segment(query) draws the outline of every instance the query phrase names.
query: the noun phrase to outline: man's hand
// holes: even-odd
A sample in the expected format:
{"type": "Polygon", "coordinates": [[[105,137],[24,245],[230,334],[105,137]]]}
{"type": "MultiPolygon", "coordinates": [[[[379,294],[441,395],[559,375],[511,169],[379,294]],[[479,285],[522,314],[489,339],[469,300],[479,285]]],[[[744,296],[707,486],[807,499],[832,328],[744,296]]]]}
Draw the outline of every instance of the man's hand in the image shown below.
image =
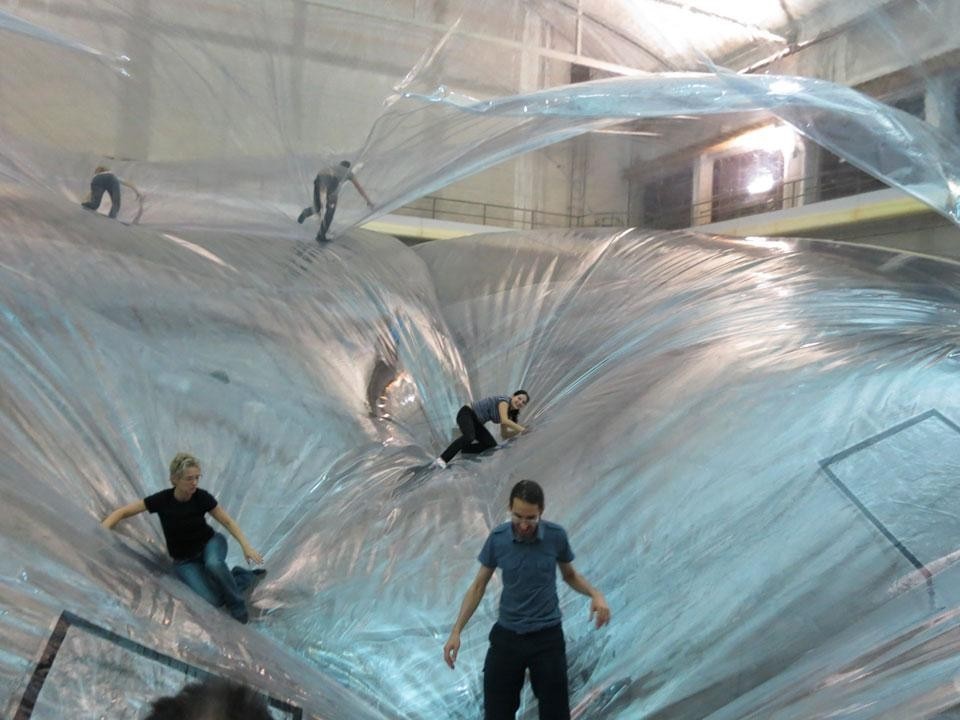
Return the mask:
{"type": "Polygon", "coordinates": [[[374,204],[370,201],[368,200],[366,204],[367,204],[368,209],[372,210],[374,208],[374,204]]]}
{"type": "Polygon", "coordinates": [[[590,617],[590,621],[594,620],[596,614],[595,625],[598,629],[609,622],[611,617],[611,612],[607,604],[603,595],[599,591],[591,598],[590,617]]]}
{"type": "Polygon", "coordinates": [[[444,647],[444,659],[446,663],[451,669],[455,669],[455,664],[460,646],[461,642],[459,632],[453,631],[450,635],[444,647]]]}

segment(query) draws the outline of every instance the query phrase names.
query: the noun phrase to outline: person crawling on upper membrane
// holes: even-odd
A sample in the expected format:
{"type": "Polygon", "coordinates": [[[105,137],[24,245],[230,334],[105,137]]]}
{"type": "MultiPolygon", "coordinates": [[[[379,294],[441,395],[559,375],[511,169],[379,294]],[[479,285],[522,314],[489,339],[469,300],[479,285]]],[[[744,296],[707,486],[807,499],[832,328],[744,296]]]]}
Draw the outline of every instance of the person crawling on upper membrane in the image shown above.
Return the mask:
{"type": "Polygon", "coordinates": [[[109,218],[116,218],[121,208],[121,184],[133,190],[142,204],[142,194],[138,188],[109,171],[107,166],[97,166],[90,184],[90,192],[87,198],[81,205],[88,210],[97,211],[105,193],[109,195],[111,203],[109,218]]]}
{"type": "Polygon", "coordinates": [[[302,211],[297,220],[301,224],[310,216],[323,213],[320,229],[316,237],[318,242],[326,242],[326,235],[332,223],[337,204],[340,187],[345,182],[351,182],[366,202],[368,207],[372,208],[373,204],[363,188],[356,179],[351,169],[351,163],[345,159],[337,165],[324,168],[317,175],[314,181],[313,204],[302,211]]]}

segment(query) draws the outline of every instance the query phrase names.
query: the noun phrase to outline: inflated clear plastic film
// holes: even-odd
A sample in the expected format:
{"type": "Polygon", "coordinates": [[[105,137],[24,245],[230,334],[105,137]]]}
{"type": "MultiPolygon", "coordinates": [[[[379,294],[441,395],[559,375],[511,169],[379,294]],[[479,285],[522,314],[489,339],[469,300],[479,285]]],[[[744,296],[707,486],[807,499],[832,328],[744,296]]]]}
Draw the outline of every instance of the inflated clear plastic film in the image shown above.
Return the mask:
{"type": "MultiPolygon", "coordinates": [[[[662,141],[694,122],[704,138],[723,131],[719,118],[777,119],[957,222],[957,149],[933,127],[830,81],[833,59],[798,75],[739,73],[833,26],[871,27],[908,66],[920,29],[941,37],[941,4],[926,3],[924,28],[901,28],[888,2],[770,2],[767,15],[735,18],[707,2],[580,2],[409,4],[406,35],[366,4],[246,2],[181,4],[113,0],[72,4],[10,2],[0,5],[0,664],[0,708],[5,716],[142,718],[150,701],[204,672],[236,679],[275,699],[274,716],[361,720],[480,717],[482,662],[501,584],[495,580],[467,630],[456,671],[446,669],[441,651],[489,529],[506,518],[506,495],[516,479],[534,478],[547,489],[546,517],[568,528],[578,569],[608,596],[614,621],[599,632],[589,624],[587,599],[561,586],[574,716],[585,719],[946,718],[960,703],[960,398],[960,265],[892,251],[821,241],[746,239],[622,229],[487,235],[415,246],[353,227],[370,214],[352,189],[344,190],[330,245],[295,223],[318,165],[350,156],[378,214],[517,154],[627,119],[657,119],[662,141]],[[111,509],[167,487],[166,464],[181,449],[202,459],[203,481],[266,559],[267,574],[253,592],[248,626],[205,604],[172,575],[156,517],[138,515],[109,532],[98,523],[111,509]],[[468,399],[522,388],[532,397],[521,419],[532,431],[485,456],[458,458],[442,472],[426,466],[452,438],[455,412],[468,399]],[[512,82],[536,23],[541,23],[542,69],[569,63],[577,51],[626,76],[543,90],[512,82]],[[126,193],[119,223],[78,207],[94,164],[105,162],[142,191],[142,203],[126,193]],[[381,110],[333,93],[334,67],[381,110]],[[476,89],[454,80],[498,66],[476,89]],[[382,88],[355,68],[379,66],[382,88]]],[[[528,688],[521,717],[537,716],[528,688]]]]}

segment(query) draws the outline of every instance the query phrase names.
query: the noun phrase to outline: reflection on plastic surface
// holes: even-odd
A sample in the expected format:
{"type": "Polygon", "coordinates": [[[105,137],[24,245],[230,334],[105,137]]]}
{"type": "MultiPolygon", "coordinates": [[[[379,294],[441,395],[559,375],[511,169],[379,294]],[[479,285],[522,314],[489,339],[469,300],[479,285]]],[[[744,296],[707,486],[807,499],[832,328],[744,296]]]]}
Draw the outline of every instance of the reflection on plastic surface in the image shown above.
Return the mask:
{"type": "MultiPolygon", "coordinates": [[[[355,131],[356,148],[302,148],[305,125],[316,124],[322,107],[303,105],[303,68],[281,50],[291,27],[298,28],[297,42],[323,45],[333,54],[367,53],[374,63],[377,49],[357,49],[349,38],[324,31],[342,12],[333,7],[269,8],[260,0],[242,0],[226,15],[215,5],[200,5],[188,21],[166,8],[154,8],[155,17],[136,4],[89,2],[90,18],[102,17],[111,32],[95,33],[95,26],[54,8],[23,7],[0,16],[0,64],[15,69],[0,88],[6,111],[1,118],[0,171],[14,179],[51,190],[75,202],[87,185],[94,164],[111,154],[111,167],[145,191],[141,224],[210,224],[222,228],[281,227],[306,239],[312,228],[297,228],[292,221],[309,199],[311,178],[324,164],[347,156],[375,204],[370,211],[351,187],[344,190],[332,228],[332,236],[462,178],[520,154],[627,120],[656,120],[661,139],[698,125],[698,143],[727,140],[718,117],[741,113],[756,122],[781,121],[861,169],[913,195],[956,223],[960,215],[960,155],[955,143],[924,121],[826,79],[834,69],[829,56],[806,77],[734,73],[724,68],[732,44],[763,41],[774,55],[789,46],[787,38],[756,26],[758,16],[737,8],[716,14],[707,4],[685,3],[680,7],[659,0],[584,9],[582,42],[599,58],[616,48],[621,63],[659,72],[568,85],[570,56],[552,57],[548,49],[537,47],[546,77],[559,77],[554,88],[519,92],[514,77],[524,63],[516,38],[519,19],[561,29],[572,19],[565,3],[494,0],[451,3],[447,33],[412,24],[427,51],[406,77],[398,74],[394,95],[372,127],[355,131]],[[504,47],[501,71],[485,80],[503,93],[475,98],[458,93],[449,81],[463,71],[464,57],[489,63],[490,47],[504,47]],[[606,13],[638,35],[628,49],[594,17],[606,13]],[[676,37],[674,14],[688,19],[689,37],[676,37]],[[109,82],[103,82],[105,58],[122,70],[109,82]],[[639,49],[658,47],[657,63],[639,49]],[[227,39],[247,50],[237,58],[227,39]],[[70,111],[70,122],[61,121],[60,108],[70,111]],[[130,57],[104,47],[130,49],[130,57]],[[565,60],[566,78],[554,66],[565,60]],[[47,69],[59,71],[55,86],[47,69]],[[504,20],[491,28],[490,17],[504,20]]],[[[890,9],[875,0],[847,0],[827,16],[863,13],[856,24],[877,36],[900,40],[890,9]]],[[[939,44],[944,32],[932,7],[906,31],[939,44]]],[[[395,20],[364,15],[368,36],[386,41],[396,35],[395,20]]],[[[817,33],[815,21],[805,19],[793,28],[800,36],[817,33]]],[[[903,67],[910,68],[909,45],[893,41],[903,67]]],[[[783,9],[770,4],[766,15],[779,16],[783,9]]],[[[126,220],[135,217],[132,202],[126,220]]]]}
{"type": "MultiPolygon", "coordinates": [[[[26,22],[15,16],[0,10],[0,29],[17,33],[67,49],[86,54],[99,59],[107,57],[104,53],[94,48],[72,39],[47,30],[32,23],[26,22]]],[[[115,63],[120,64],[130,59],[125,56],[119,55],[110,59],[115,63]]]]}
{"type": "MultiPolygon", "coordinates": [[[[323,248],[293,222],[324,153],[302,155],[292,128],[304,119],[286,88],[297,70],[277,60],[279,17],[328,43],[351,42],[277,4],[248,0],[223,16],[197,4],[192,25],[158,2],[147,22],[128,2],[86,3],[91,22],[31,4],[0,15],[2,83],[0,218],[0,704],[13,714],[64,609],[185,664],[238,679],[322,718],[476,718],[486,632],[495,614],[496,581],[466,633],[457,671],[443,668],[440,651],[487,531],[504,517],[508,486],[521,477],[538,478],[547,488],[547,516],[568,526],[580,569],[608,595],[615,621],[600,633],[589,628],[584,598],[561,589],[576,718],[930,718],[959,704],[957,455],[958,266],[843,245],[628,231],[486,237],[411,248],[358,230],[323,248]],[[191,450],[204,462],[204,482],[267,558],[268,574],[253,596],[254,622],[242,628],[171,577],[156,519],[138,516],[110,535],[96,523],[111,508],[165,487],[164,466],[177,450],[191,450]],[[148,160],[115,160],[113,168],[146,192],[141,226],[128,226],[79,210],[77,197],[106,146],[104,108],[121,108],[122,134],[149,128],[160,145],[148,160]],[[460,457],[443,473],[423,468],[449,440],[455,411],[466,399],[523,386],[532,397],[523,419],[534,431],[476,462],[460,457]],[[201,23],[238,35],[262,72],[218,54],[193,30],[201,23]],[[113,44],[97,12],[120,18],[125,42],[113,44]],[[242,96],[248,113],[226,113],[230,94],[242,96]],[[104,48],[136,47],[130,60],[104,48]]],[[[380,212],[518,153],[633,117],[708,124],[720,113],[779,120],[956,220],[957,151],[929,126],[841,87],[815,79],[732,74],[713,55],[659,30],[664,68],[679,71],[485,99],[455,94],[444,81],[471,33],[449,34],[410,75],[374,127],[354,166],[380,212]]],[[[73,636],[36,699],[38,718],[109,710],[129,718],[175,682],[161,669],[73,636]]],[[[344,192],[334,234],[364,218],[355,194],[344,192]]],[[[724,20],[725,38],[746,33],[776,51],[780,36],[724,20]]],[[[523,719],[536,715],[526,694],[523,719]]],[[[559,4],[536,3],[546,17],[559,4]]],[[[587,47],[602,35],[587,27],[587,47]]]]}
{"type": "MultiPolygon", "coordinates": [[[[148,711],[148,706],[159,697],[176,695],[186,684],[202,682],[211,676],[206,671],[141,645],[87,621],[69,612],[64,612],[58,620],[16,713],[16,718],[59,719],[68,714],[74,717],[143,717],[148,711]],[[95,672],[87,671],[92,666],[96,668],[95,672]]],[[[301,720],[303,713],[301,708],[260,693],[273,720],[301,720]]]]}
{"type": "MultiPolygon", "coordinates": [[[[957,571],[956,442],[950,424],[919,422],[834,467],[864,508],[839,491],[817,464],[932,408],[954,423],[960,411],[949,391],[957,369],[958,268],[924,259],[825,243],[742,241],[683,234],[500,235],[410,248],[360,231],[324,249],[215,231],[178,232],[202,253],[148,229],[128,228],[12,186],[2,193],[2,485],[0,601],[5,649],[0,665],[6,703],[16,704],[55,618],[66,609],[150,648],[213,672],[236,677],[323,718],[476,717],[486,630],[495,614],[496,582],[467,631],[457,671],[444,669],[439,652],[485,534],[505,516],[505,493],[516,478],[535,477],[547,487],[547,515],[568,527],[581,570],[609,596],[615,623],[600,633],[589,628],[584,598],[561,591],[577,717],[798,718],[856,705],[845,717],[924,717],[955,704],[957,571]],[[203,604],[168,573],[157,522],[137,517],[112,535],[96,524],[109,508],[164,487],[164,461],[184,447],[202,457],[205,483],[267,557],[268,576],[253,595],[254,622],[245,628],[203,604]],[[420,471],[449,439],[453,415],[465,397],[522,385],[532,396],[523,418],[534,431],[476,463],[460,457],[446,471],[420,471]],[[869,509],[933,568],[934,602],[906,556],[864,516],[869,509]]],[[[68,689],[115,683],[116,698],[139,687],[88,661],[60,667],[59,698],[79,704],[68,689]]]]}

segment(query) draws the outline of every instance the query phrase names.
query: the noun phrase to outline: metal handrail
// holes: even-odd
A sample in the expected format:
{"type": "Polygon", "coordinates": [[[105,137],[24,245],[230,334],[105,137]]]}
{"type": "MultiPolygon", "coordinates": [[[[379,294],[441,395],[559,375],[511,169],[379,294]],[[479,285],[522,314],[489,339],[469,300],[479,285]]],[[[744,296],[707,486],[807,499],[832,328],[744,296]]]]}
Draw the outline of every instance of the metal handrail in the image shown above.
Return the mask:
{"type": "Polygon", "coordinates": [[[426,196],[393,211],[397,214],[471,223],[512,227],[520,229],[590,227],[598,226],[626,226],[628,214],[616,211],[578,215],[498,204],[433,196],[426,196]]]}
{"type": "MultiPolygon", "coordinates": [[[[689,204],[684,203],[660,208],[657,214],[660,218],[677,218],[687,214],[687,222],[674,223],[670,227],[686,227],[690,225],[703,224],[779,210],[784,208],[804,206],[827,200],[856,195],[886,187],[884,183],[854,168],[849,168],[838,172],[817,174],[789,180],[777,185],[768,193],[753,195],[744,192],[713,195],[711,199],[689,204]]],[[[647,216],[647,222],[656,228],[656,221],[647,216]]]]}
{"type": "MultiPolygon", "coordinates": [[[[885,187],[883,183],[851,166],[835,172],[801,177],[781,183],[767,193],[756,195],[740,192],[715,195],[708,200],[657,207],[657,213],[644,213],[644,226],[680,228],[773,211],[787,207],[802,206],[825,200],[854,195],[885,187]]],[[[521,229],[603,227],[623,227],[629,224],[628,212],[624,211],[595,212],[576,215],[500,204],[433,196],[426,196],[394,211],[396,214],[521,229]]]]}

